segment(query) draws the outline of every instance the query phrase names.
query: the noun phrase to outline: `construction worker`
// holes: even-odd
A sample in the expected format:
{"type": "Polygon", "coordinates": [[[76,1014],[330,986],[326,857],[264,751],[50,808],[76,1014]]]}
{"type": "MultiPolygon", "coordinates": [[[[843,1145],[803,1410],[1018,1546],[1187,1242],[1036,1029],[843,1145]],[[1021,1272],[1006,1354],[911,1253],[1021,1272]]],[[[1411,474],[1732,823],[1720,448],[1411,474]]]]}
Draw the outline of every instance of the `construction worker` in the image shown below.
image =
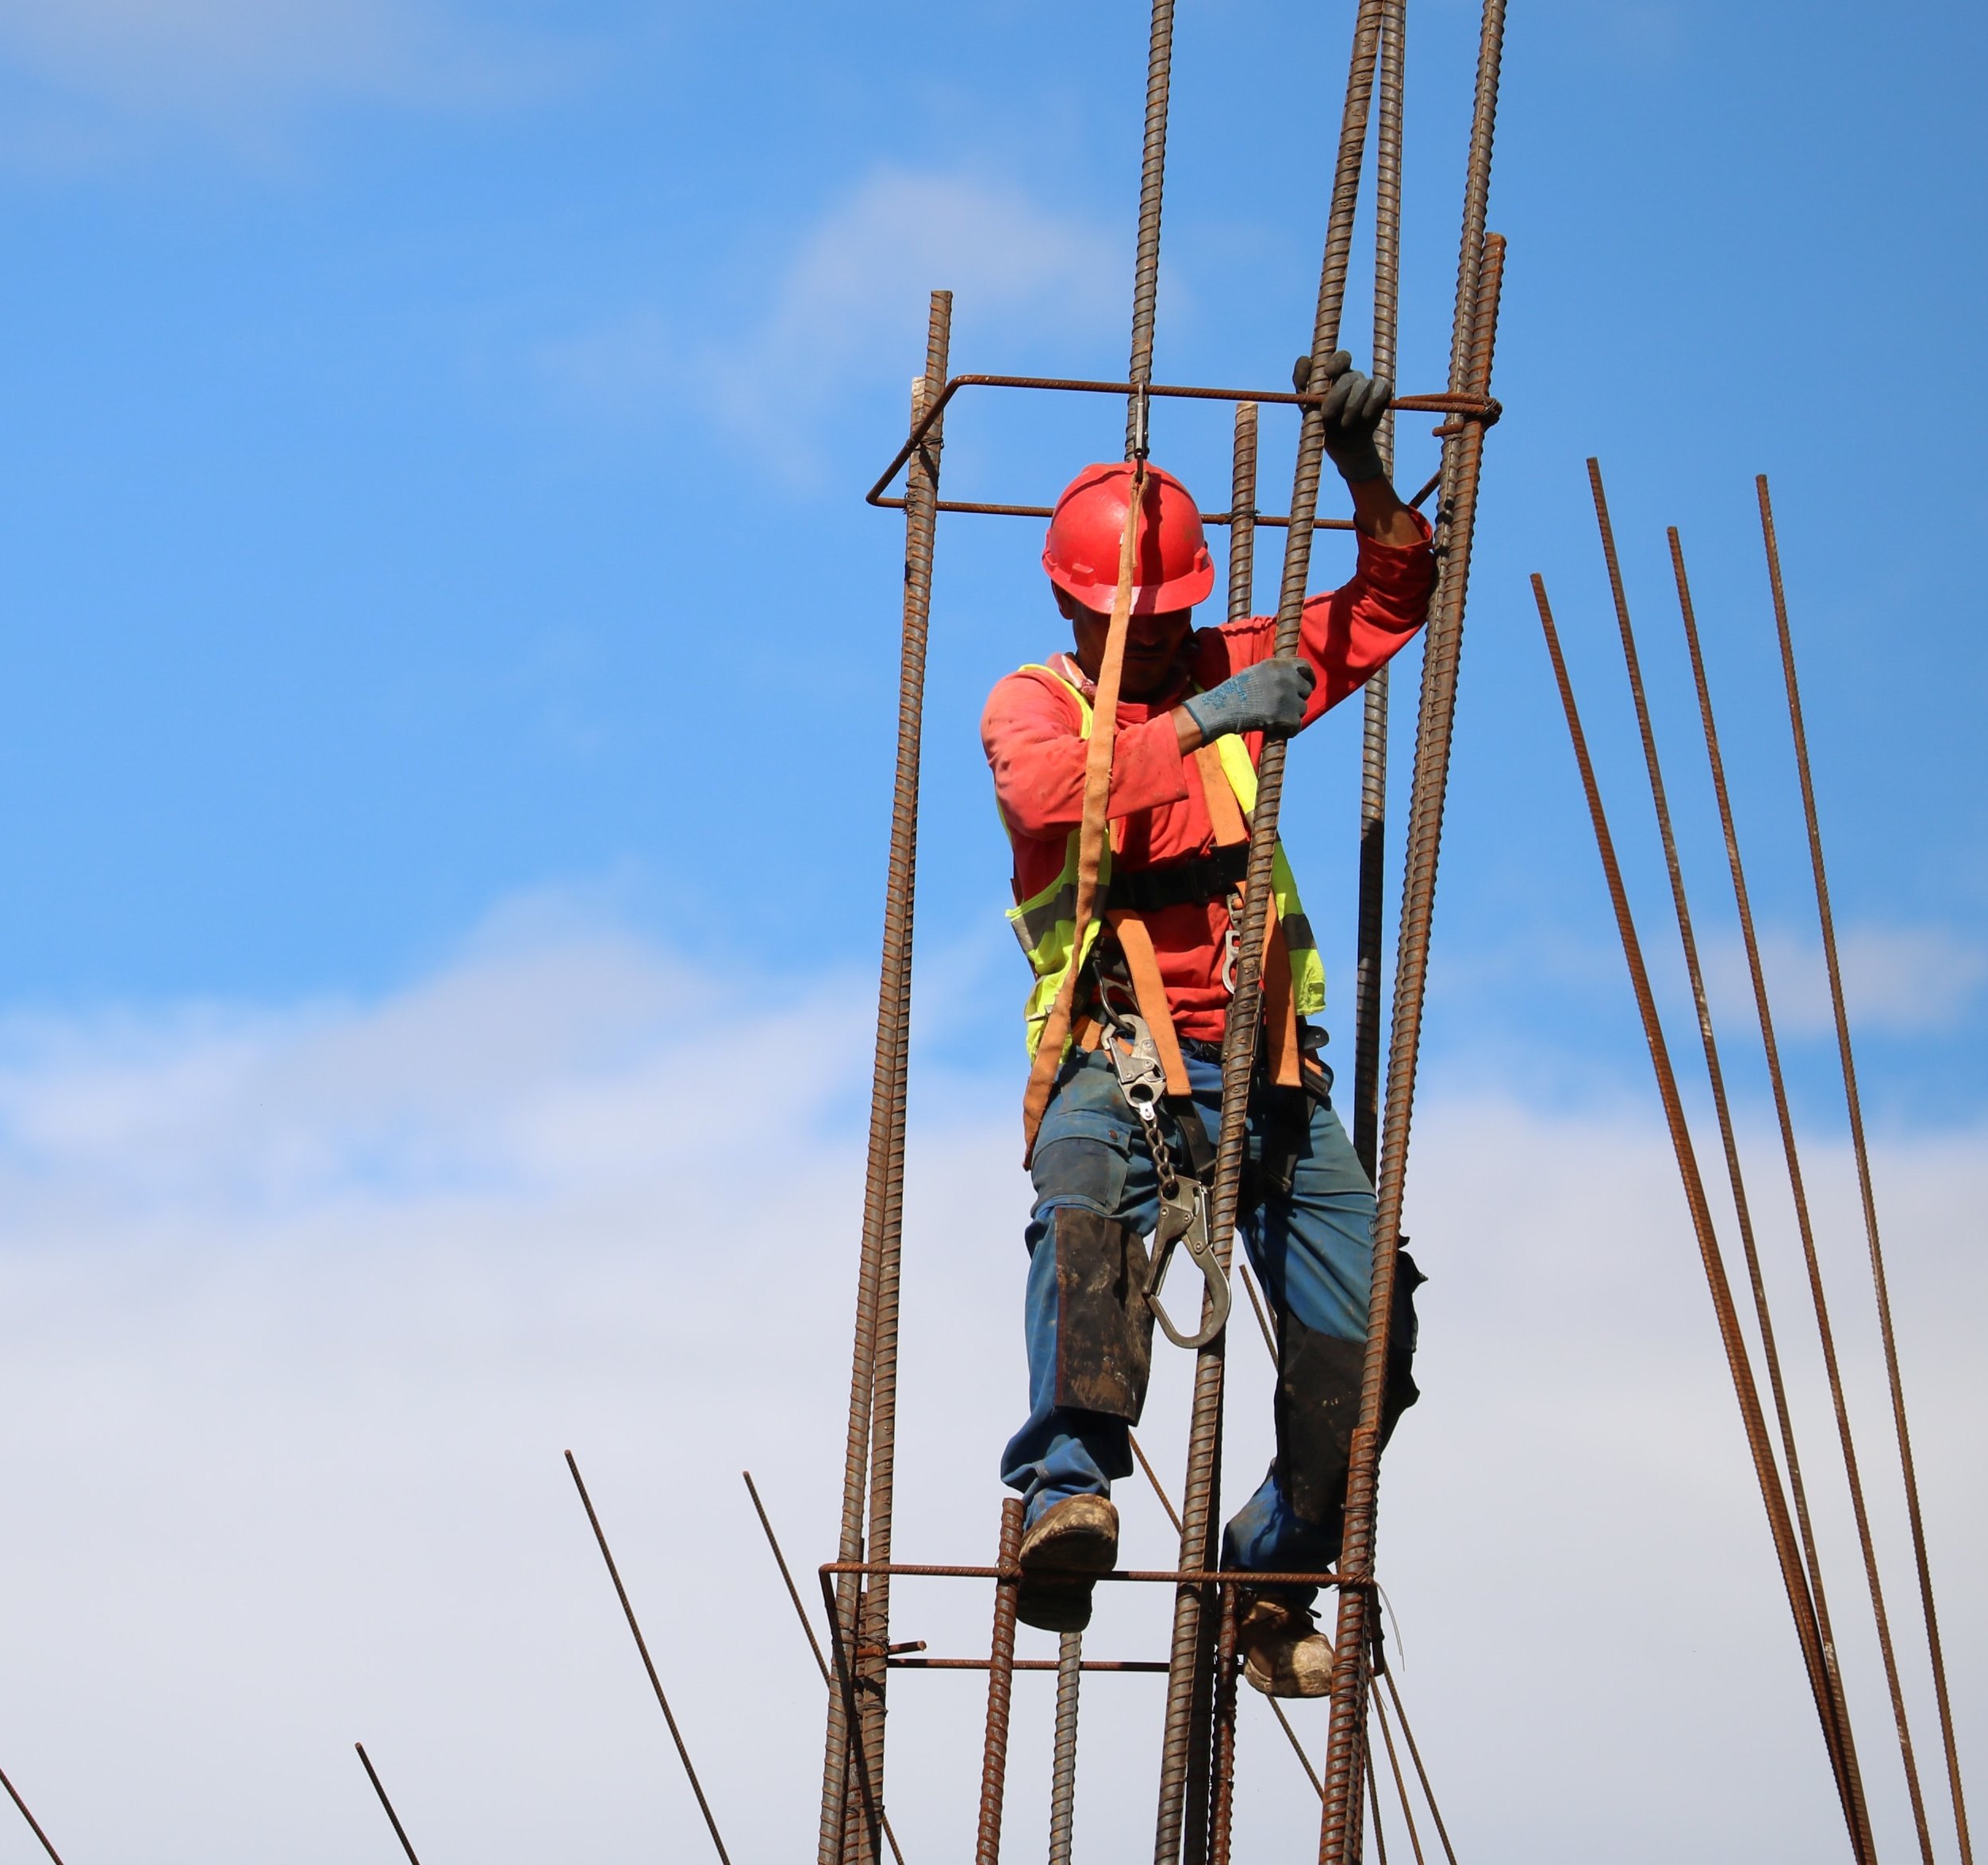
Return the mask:
{"type": "MultiPolygon", "coordinates": [[[[1326,449],[1350,490],[1358,538],[1356,574],[1342,588],[1306,602],[1299,657],[1274,658],[1274,620],[1262,616],[1196,629],[1190,612],[1211,593],[1215,574],[1195,500],[1172,476],[1148,468],[1108,796],[1109,878],[1073,995],[1071,1032],[1034,1138],[1026,1322],[1031,1413],[1003,1455],[1002,1479],[1027,1498],[1019,1617],[1051,1631],[1088,1623],[1093,1575],[1115,1566],[1119,1528],[1109,1485],[1134,1470],[1128,1437],[1146,1396],[1154,1314],[1145,1297],[1148,1251],[1169,1177],[1211,1183],[1226,1023],[1256,763],[1265,739],[1299,732],[1364,684],[1421,627],[1435,571],[1429,524],[1395,496],[1375,443],[1392,386],[1353,370],[1342,351],[1327,373],[1326,449]],[[1169,1064],[1157,1124],[1142,1124],[1120,1076],[1130,1033],[1169,1064]]],[[[1319,957],[1280,850],[1264,956],[1262,1021],[1238,1226],[1276,1320],[1276,1456],[1265,1482],[1226,1526],[1223,1568],[1315,1573],[1336,1560],[1367,1328],[1375,1195],[1330,1103],[1331,1073],[1314,1053],[1325,1038],[1305,1020],[1324,1005],[1319,957]]],[[[1073,961],[1078,852],[1091,711],[1115,597],[1134,467],[1088,466],[1058,499],[1042,559],[1075,648],[1004,677],[986,703],[981,735],[1014,854],[1012,921],[1037,974],[1027,1011],[1033,1054],[1073,961]]],[[[1245,1593],[1238,1627],[1247,1677],[1268,1694],[1314,1697],[1330,1691],[1333,1656],[1303,1587],[1245,1593]]],[[[1413,1267],[1403,1260],[1385,1426],[1412,1402],[1413,1267]]]]}

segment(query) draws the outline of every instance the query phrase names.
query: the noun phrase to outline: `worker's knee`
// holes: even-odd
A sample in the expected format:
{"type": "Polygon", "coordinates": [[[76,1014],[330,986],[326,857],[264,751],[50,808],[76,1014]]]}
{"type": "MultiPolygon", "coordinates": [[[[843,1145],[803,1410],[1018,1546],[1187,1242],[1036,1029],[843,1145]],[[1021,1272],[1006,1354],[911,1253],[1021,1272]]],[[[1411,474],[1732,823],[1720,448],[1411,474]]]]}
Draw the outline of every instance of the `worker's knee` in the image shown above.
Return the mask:
{"type": "Polygon", "coordinates": [[[1054,1257],[1056,1314],[1055,1404],[1136,1424],[1142,1413],[1149,1376],[1153,1315],[1143,1293],[1148,1260],[1145,1247],[1132,1227],[1084,1206],[1062,1205],[1046,1215],[1054,1257]]]}
{"type": "Polygon", "coordinates": [[[1123,1136],[1110,1133],[1073,1131],[1038,1140],[1031,1168],[1036,1195],[1034,1214],[1038,1226],[1051,1208],[1080,1207],[1107,1218],[1119,1216],[1130,1166],[1128,1145],[1123,1136]]]}

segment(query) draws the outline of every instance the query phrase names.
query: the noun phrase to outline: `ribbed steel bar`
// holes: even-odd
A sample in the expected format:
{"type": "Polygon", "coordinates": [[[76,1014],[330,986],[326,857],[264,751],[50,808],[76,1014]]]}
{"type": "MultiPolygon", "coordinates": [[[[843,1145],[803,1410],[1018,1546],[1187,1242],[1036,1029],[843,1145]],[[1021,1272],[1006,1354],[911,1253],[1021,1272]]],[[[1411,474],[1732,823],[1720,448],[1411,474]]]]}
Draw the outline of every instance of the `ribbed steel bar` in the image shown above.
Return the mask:
{"type": "Polygon", "coordinates": [[[1767,479],[1759,475],[1756,489],[1833,1012],[1902,1474],[1908,1510],[1924,1621],[1941,1727],[1953,1816],[1963,1865],[1971,1865],[1972,1855],[1955,1731],[1898,1352],[1821,841],[1792,639],[1767,479]]]}
{"type": "Polygon", "coordinates": [[[1236,405],[1233,431],[1231,502],[1230,512],[1230,538],[1228,565],[1227,615],[1230,621],[1248,618],[1253,608],[1255,537],[1259,416],[1257,403],[1245,401],[1236,405]]]}
{"type": "MultiPolygon", "coordinates": [[[[1829,1740],[1833,1714],[1817,1626],[1744,1341],[1654,997],[1543,581],[1535,574],[1533,589],[1647,1044],[1760,1488],[1825,1743],[1829,1740]]],[[[1853,1852],[1858,1844],[1856,1829],[1845,1815],[1853,1852]]]]}
{"type": "Polygon", "coordinates": [[[358,1756],[406,1857],[412,1865],[420,1865],[419,1859],[379,1776],[362,1743],[355,1742],[354,1745],[358,1756]]]}
{"type": "Polygon", "coordinates": [[[0,1771],[0,1787],[3,1787],[48,1857],[57,1865],[62,1865],[60,1856],[17,1790],[3,1771],[0,1771]]]}
{"type": "MultiPolygon", "coordinates": [[[[922,723],[942,426],[934,421],[911,459],[907,487],[905,564],[896,763],[887,877],[856,1329],[847,1431],[840,1551],[844,1560],[863,1557],[866,1504],[870,1555],[888,1562],[891,1536],[899,1274],[922,723]]],[[[839,1589],[836,1613],[863,1678],[864,1749],[873,1775],[865,1801],[881,1809],[885,1699],[880,1655],[888,1641],[888,1575],[864,1591],[853,1579],[839,1589]]],[[[842,1694],[831,1692],[824,1761],[819,1865],[877,1855],[876,1833],[863,1829],[863,1844],[852,1852],[848,1784],[849,1746],[842,1694]]],[[[923,403],[946,380],[952,294],[936,290],[931,296],[923,388],[914,398],[913,426],[927,413],[923,403]]]]}
{"type": "Polygon", "coordinates": [[[1211,1865],[1230,1865],[1233,1820],[1238,1661],[1237,1644],[1238,1598],[1234,1589],[1223,1589],[1215,1664],[1212,1779],[1210,1802],[1208,1855],[1211,1865]]]}
{"type": "MultiPolygon", "coordinates": [[[[1738,914],[1754,991],[1756,1010],[1781,1127],[1783,1150],[1844,1467],[1897,1720],[1902,1731],[1905,1711],[1830,1317],[1786,1088],[1680,539],[1674,527],[1668,533],[1672,568],[1738,914]]],[[[1737,1144],[1694,947],[1687,946],[1693,988],[1707,1046],[1708,1067],[1750,1278],[1789,1482],[1838,1729],[1836,1759],[1839,1790],[1863,1855],[1875,1857],[1875,1850],[1808,1505],[1738,1159],[1737,1144]]],[[[1620,612],[1626,616],[1603,502],[1599,502],[1620,612]]],[[[1633,681],[1642,730],[1649,731],[1638,675],[1633,681]]],[[[1665,822],[1667,862],[1675,863],[1665,822]]],[[[1599,474],[1590,462],[1599,501],[1599,474]]],[[[1646,743],[1646,758],[1654,762],[1654,750],[1646,743]]]]}
{"type": "MultiPolygon", "coordinates": [[[[1413,1813],[1410,1800],[1397,1755],[1384,1705],[1378,1692],[1371,1698],[1372,1710],[1379,1722],[1404,1821],[1417,1865],[1426,1865],[1413,1813]]],[[[1377,1838],[1380,1825],[1377,1791],[1374,1795],[1374,1817],[1377,1838]]],[[[1369,1763],[1370,1782],[1376,1773],[1369,1763]]]]}
{"type": "Polygon", "coordinates": [[[1395,1710],[1425,1802],[1428,1806],[1449,1865],[1457,1865],[1457,1861],[1417,1744],[1391,1667],[1381,1673],[1395,1710]]]}
{"type": "Polygon", "coordinates": [[[712,1810],[675,1718],[594,1506],[570,1449],[563,1453],[591,1528],[689,1785],[722,1865],[731,1863],[712,1810]]]}
{"type": "Polygon", "coordinates": [[[1153,0],[1134,277],[1129,378],[1134,391],[1128,404],[1126,451],[1128,459],[1143,448],[1146,398],[1140,391],[1150,382],[1155,324],[1174,11],[1173,0],[1153,0]]]}
{"type": "MultiPolygon", "coordinates": [[[[1261,1007],[1261,961],[1287,745],[1266,743],[1259,762],[1235,985],[1224,1034],[1222,1108],[1211,1227],[1224,1275],[1228,1272],[1236,1223],[1261,1007]]],[[[1312,366],[1321,382],[1336,347],[1370,107],[1384,0],[1361,0],[1356,17],[1311,347],[1312,366]]],[[[1201,1594],[1184,1588],[1176,1596],[1168,1703],[1164,1728],[1154,1852],[1156,1865],[1172,1865],[1180,1856],[1183,1814],[1188,1776],[1196,1676],[1205,1647],[1201,1594]]],[[[1199,1350],[1196,1367],[1183,1499],[1182,1567],[1203,1561],[1214,1530],[1211,1499],[1219,1455],[1224,1341],[1219,1337],[1199,1350]]],[[[1323,451],[1323,421],[1317,408],[1306,408],[1300,429],[1276,634],[1277,654],[1294,657],[1300,631],[1323,451]]]]}
{"type": "MultiPolygon", "coordinates": [[[[984,1745],[982,1782],[977,1831],[976,1865],[999,1865],[1017,1614],[1018,1579],[1004,1578],[997,1583],[990,1652],[989,1682],[984,1745]]],[[[1011,1574],[1017,1571],[1023,1530],[1023,1503],[1011,1497],[1003,1502],[998,1565],[1011,1574]]]]}
{"type": "Polygon", "coordinates": [[[1050,1803],[1049,1865],[1070,1865],[1073,1839],[1078,1725],[1082,1669],[1082,1632],[1074,1631],[1061,1634],[1057,1670],[1057,1691],[1050,1803]]]}
{"type": "Polygon", "coordinates": [[[1379,1865],[1387,1865],[1387,1854],[1380,1813],[1378,1782],[1372,1758],[1370,1740],[1367,1745],[1368,1758],[1364,1770],[1368,1805],[1372,1821],[1372,1830],[1379,1865]]]}
{"type": "MultiPolygon", "coordinates": [[[[1349,1580],[1372,1579],[1381,1427],[1409,1145],[1483,436],[1481,424],[1468,423],[1454,442],[1442,551],[1425,631],[1423,671],[1405,847],[1383,1131],[1387,1138],[1377,1180],[1368,1318],[1359,1420],[1352,1441],[1341,1565],[1349,1580]]],[[[1360,1756],[1364,1748],[1370,1629],[1366,1591],[1341,1585],[1335,1647],[1341,1656],[1335,1675],[1321,1831],[1321,1865],[1353,1865],[1358,1856],[1360,1756]]],[[[1478,291],[1464,379],[1488,386],[1492,370],[1504,251],[1503,239],[1492,232],[1479,242],[1478,291]]]]}
{"type": "MultiPolygon", "coordinates": [[[[1385,835],[1389,672],[1384,666],[1368,681],[1363,694],[1362,768],[1359,824],[1352,1142],[1370,1182],[1376,1176],[1380,1139],[1379,1088],[1384,940],[1385,835]]],[[[1406,0],[1387,0],[1377,67],[1373,374],[1392,380],[1398,366],[1399,290],[1406,0]]],[[[1394,417],[1389,412],[1376,439],[1391,474],[1394,461],[1394,417]]]]}

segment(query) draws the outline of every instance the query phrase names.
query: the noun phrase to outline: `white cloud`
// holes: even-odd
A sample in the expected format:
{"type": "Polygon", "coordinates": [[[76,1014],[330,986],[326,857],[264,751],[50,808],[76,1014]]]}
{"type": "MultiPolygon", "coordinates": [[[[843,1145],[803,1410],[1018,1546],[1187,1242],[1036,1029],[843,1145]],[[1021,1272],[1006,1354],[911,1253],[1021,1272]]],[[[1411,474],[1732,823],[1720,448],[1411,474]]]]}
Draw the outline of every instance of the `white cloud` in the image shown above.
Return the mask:
{"type": "Polygon", "coordinates": [[[0,57],[45,86],[67,107],[59,116],[15,129],[14,137],[53,159],[98,152],[136,122],[190,120],[232,135],[258,136],[300,100],[351,98],[420,107],[487,103],[535,93],[572,75],[575,49],[518,25],[476,18],[442,0],[0,0],[0,57]]]}
{"type": "MultiPolygon", "coordinates": [[[[846,984],[775,1009],[612,928],[532,917],[382,1001],[14,1023],[0,1041],[0,1758],[68,1855],[227,1865],[386,1856],[392,1844],[348,1745],[363,1737],[424,1854],[486,1861],[696,1855],[704,1840],[558,1455],[578,1452],[735,1858],[790,1856],[812,1844],[820,1694],[739,1488],[741,1464],[758,1473],[802,1579],[833,1543],[860,1176],[865,1035],[846,984]]],[[[1388,1460],[1382,1558],[1407,1633],[1403,1678],[1461,1856],[1811,1859],[1831,1847],[1828,1792],[1681,1207],[1660,1136],[1646,1126],[1432,1097],[1418,1122],[1410,1226],[1426,1268],[1424,1391],[1388,1460]]],[[[992,1462],[1019,1397],[1021,1180],[1010,1107],[994,1119],[918,1130],[908,1199],[898,1548],[905,1558],[983,1558],[997,1513],[992,1462]]],[[[1987,1619],[1963,1579],[1988,1556],[1977,1316],[1988,1295],[1977,1227],[1988,1171],[1974,1135],[1881,1154],[1898,1301],[1966,1748],[1982,1727],[1987,1619]]],[[[976,1679],[902,1679],[892,1725],[895,1821],[915,1861],[967,1843],[980,1747],[976,1679]]],[[[1150,1679],[1087,1681],[1080,1845],[1100,1862],[1143,1857],[1159,1707],[1150,1679]]],[[[1895,1840],[1898,1811],[1813,1377],[1798,1349],[1787,1239],[1764,1218],[1844,1640],[1865,1708],[1866,1763],[1895,1840]]],[[[1813,1160],[1840,1315],[1902,1622],[1909,1598],[1839,1157],[1813,1160]]],[[[1239,1850],[1259,1856],[1314,1846],[1315,1811],[1274,1727],[1246,1702],[1239,1850]]],[[[1011,1846],[1040,1841],[1047,1765],[1047,1687],[1021,1679],[1007,1813],[1011,1846]]],[[[973,1586],[903,1583],[896,1633],[966,1653],[985,1641],[987,1601],[973,1586]]],[[[1235,1348],[1227,1491],[1246,1488],[1267,1450],[1267,1372],[1248,1337],[1235,1348]]],[[[1165,1472],[1180,1467],[1188,1360],[1166,1353],[1142,1435],[1165,1472]]],[[[1158,1649],[1163,1601],[1114,1598],[1092,1642],[1098,1656],[1158,1649]]],[[[1126,1489],[1127,1553],[1157,1566],[1170,1555],[1157,1508],[1126,1489]]]]}
{"type": "Polygon", "coordinates": [[[578,405],[623,415],[688,399],[745,438],[791,439],[793,416],[820,409],[859,375],[873,380],[887,368],[911,378],[904,359],[922,355],[927,295],[933,288],[952,289],[975,319],[1019,332],[1091,331],[1120,312],[1119,241],[1077,217],[1046,209],[1009,185],[961,175],[923,174],[885,167],[835,203],[805,235],[766,291],[763,310],[716,341],[687,332],[653,308],[636,308],[547,348],[542,359],[551,380],[578,405]]]}
{"type": "MultiPolygon", "coordinates": [[[[1988,954],[1979,943],[1942,924],[1891,926],[1860,924],[1840,928],[1838,937],[1845,997],[1854,1034],[1866,1030],[1905,1034],[1940,1034],[1971,1012],[1988,978],[1988,954]]],[[[1833,1030],[1833,1015],[1819,936],[1769,927],[1761,934],[1762,957],[1777,1030],[1813,1035],[1833,1030]]],[[[1708,985],[1727,1013],[1753,1015],[1752,988],[1742,945],[1736,933],[1708,943],[1706,955],[1708,985]]]]}

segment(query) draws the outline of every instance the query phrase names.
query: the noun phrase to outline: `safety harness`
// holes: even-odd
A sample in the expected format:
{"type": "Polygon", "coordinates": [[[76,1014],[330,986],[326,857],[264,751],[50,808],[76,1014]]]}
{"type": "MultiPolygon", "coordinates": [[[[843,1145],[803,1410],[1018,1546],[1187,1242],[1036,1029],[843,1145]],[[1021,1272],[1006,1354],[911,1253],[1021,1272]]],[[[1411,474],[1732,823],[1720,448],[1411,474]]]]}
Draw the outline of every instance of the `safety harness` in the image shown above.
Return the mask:
{"type": "MultiPolygon", "coordinates": [[[[1176,906],[1224,901],[1230,915],[1222,980],[1233,994],[1256,773],[1241,739],[1228,735],[1192,754],[1215,838],[1212,852],[1131,873],[1114,873],[1109,835],[1099,851],[1099,911],[1084,927],[1080,954],[1075,918],[1083,831],[1073,830],[1057,879],[1007,914],[1037,977],[1026,1010],[1028,1048],[1037,1057],[1055,1006],[1076,1005],[1063,1050],[1104,1049],[1154,1161],[1161,1203],[1144,1295],[1161,1329],[1176,1345],[1194,1349],[1214,1338],[1226,1322],[1231,1297],[1210,1235],[1209,1212],[1215,1154],[1193,1092],[1146,916],[1176,906]],[[1162,1307],[1158,1295],[1175,1247],[1184,1246],[1210,1289],[1209,1314],[1198,1334],[1183,1334],[1162,1307]],[[1177,1161],[1158,1119],[1164,1103],[1186,1157],[1177,1161]]],[[[1263,964],[1267,1080],[1300,1104],[1309,1081],[1303,1051],[1323,1038],[1298,1020],[1324,1007],[1323,968],[1280,842],[1274,852],[1273,900],[1263,964]]],[[[1033,664],[1020,671],[1053,682],[1077,704],[1081,738],[1091,736],[1094,711],[1079,688],[1051,667],[1033,664]]],[[[1267,1161],[1267,1178],[1287,1184],[1297,1149],[1290,1142],[1283,1162],[1267,1161]]]]}

